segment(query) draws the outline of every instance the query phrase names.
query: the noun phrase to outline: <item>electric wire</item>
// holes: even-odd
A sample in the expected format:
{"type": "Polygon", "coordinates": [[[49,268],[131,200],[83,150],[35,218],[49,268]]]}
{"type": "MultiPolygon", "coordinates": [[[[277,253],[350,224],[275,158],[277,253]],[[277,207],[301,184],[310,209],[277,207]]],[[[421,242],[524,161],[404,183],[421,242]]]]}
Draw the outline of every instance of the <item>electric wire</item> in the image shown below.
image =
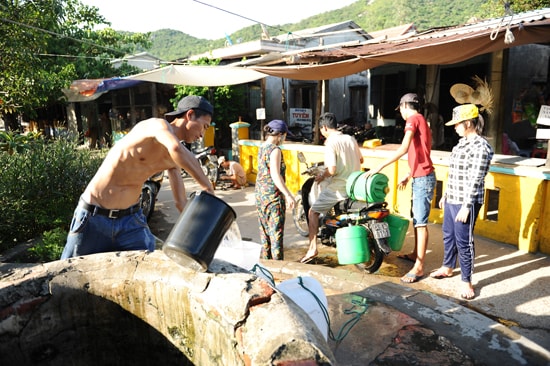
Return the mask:
{"type": "MultiPolygon", "coordinates": [[[[272,26],[254,19],[245,16],[204,2],[199,0],[192,0],[192,1],[218,10],[259,24],[270,28],[275,29],[283,33],[286,33],[287,37],[285,41],[285,46],[288,51],[290,38],[295,39],[311,37],[321,37],[322,35],[326,35],[326,33],[320,34],[311,34],[313,35],[302,34],[298,36],[290,31],[283,29],[279,27],[272,26]]],[[[348,51],[341,47],[329,47],[325,49],[332,50],[338,50],[345,54],[359,58],[363,58],[360,56],[352,53],[348,51]]],[[[351,30],[345,30],[347,32],[351,30]]],[[[362,29],[360,31],[364,32],[362,29]]]]}
{"type": "MultiPolygon", "coordinates": [[[[125,55],[127,53],[110,47],[100,45],[91,41],[84,39],[80,39],[41,28],[2,17],[0,17],[0,21],[1,21],[42,32],[54,36],[69,39],[81,43],[90,45],[107,50],[108,50],[117,54],[125,55]]],[[[279,27],[272,26],[254,19],[239,14],[204,2],[199,0],[192,0],[205,6],[211,7],[218,10],[259,24],[277,30],[281,32],[286,33],[287,37],[285,41],[286,49],[288,50],[290,38],[297,39],[311,37],[320,37],[327,33],[307,35],[308,34],[294,35],[291,31],[285,30],[279,27]]],[[[58,55],[45,53],[43,54],[38,54],[39,56],[48,57],[76,58],[77,59],[92,59],[115,60],[118,58],[103,58],[95,56],[67,55],[58,55]]],[[[340,47],[326,47],[327,50],[338,50],[346,54],[360,58],[360,56],[351,53],[340,47]]],[[[344,31],[348,32],[351,30],[346,30],[344,31]]]]}
{"type": "Polygon", "coordinates": [[[124,56],[125,52],[109,47],[100,45],[91,41],[84,39],[78,39],[74,37],[69,36],[58,33],[45,29],[23,23],[15,21],[0,16],[0,21],[1,21],[24,27],[45,33],[51,35],[72,40],[81,43],[90,45],[110,51],[124,56]]]}
{"type": "Polygon", "coordinates": [[[278,27],[272,26],[267,24],[239,14],[233,12],[225,9],[220,8],[214,5],[206,3],[202,1],[196,0],[192,0],[195,2],[227,13],[259,24],[270,28],[275,29],[281,32],[289,34],[292,34],[292,32],[284,30],[284,29],[278,27]]]}

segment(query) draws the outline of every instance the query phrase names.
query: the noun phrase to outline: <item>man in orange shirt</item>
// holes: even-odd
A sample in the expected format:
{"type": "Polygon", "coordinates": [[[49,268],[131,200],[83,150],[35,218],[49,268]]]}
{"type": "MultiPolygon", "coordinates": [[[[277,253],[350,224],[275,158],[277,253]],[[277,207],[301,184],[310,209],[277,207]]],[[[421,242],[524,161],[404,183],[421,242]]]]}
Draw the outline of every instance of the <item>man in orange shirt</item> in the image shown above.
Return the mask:
{"type": "Polygon", "coordinates": [[[418,96],[413,93],[408,93],[402,97],[397,108],[406,122],[404,132],[404,137],[401,145],[392,156],[375,169],[371,169],[367,174],[371,175],[377,173],[385,167],[391,164],[407,154],[410,171],[408,175],[398,183],[398,189],[404,189],[412,177],[412,214],[415,237],[415,248],[413,253],[402,255],[397,257],[415,262],[413,268],[400,279],[405,283],[415,283],[424,276],[424,258],[426,253],[428,241],[428,230],[427,226],[436,182],[434,167],[430,156],[432,139],[431,131],[423,115],[419,112],[421,107],[418,96]]]}

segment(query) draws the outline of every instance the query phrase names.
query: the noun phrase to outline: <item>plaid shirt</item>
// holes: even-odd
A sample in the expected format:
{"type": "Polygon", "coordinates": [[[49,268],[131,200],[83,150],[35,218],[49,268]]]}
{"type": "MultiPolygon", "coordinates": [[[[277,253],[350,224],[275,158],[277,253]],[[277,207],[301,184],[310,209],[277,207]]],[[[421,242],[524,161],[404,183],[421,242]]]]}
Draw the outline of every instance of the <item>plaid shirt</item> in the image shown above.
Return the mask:
{"type": "Polygon", "coordinates": [[[445,195],[447,203],[454,204],[460,204],[464,207],[469,208],[475,203],[483,204],[484,200],[484,180],[490,166],[490,163],[494,153],[492,148],[485,138],[476,135],[470,138],[461,138],[458,143],[453,149],[450,157],[448,181],[445,195]]]}

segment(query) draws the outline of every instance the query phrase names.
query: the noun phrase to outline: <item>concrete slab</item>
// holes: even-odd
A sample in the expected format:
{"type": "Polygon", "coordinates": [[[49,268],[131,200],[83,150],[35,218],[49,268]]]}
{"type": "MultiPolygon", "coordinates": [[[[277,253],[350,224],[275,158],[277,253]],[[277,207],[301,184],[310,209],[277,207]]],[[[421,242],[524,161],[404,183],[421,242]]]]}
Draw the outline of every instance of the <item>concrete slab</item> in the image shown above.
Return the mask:
{"type": "MultiPolygon", "coordinates": [[[[414,339],[407,327],[417,327],[411,332],[421,338],[423,344],[429,344],[431,337],[441,337],[442,341],[437,346],[454,355],[451,345],[462,351],[457,357],[466,364],[472,360],[478,364],[550,364],[550,295],[550,288],[547,284],[550,274],[550,258],[546,255],[520,252],[515,246],[496,242],[482,237],[476,236],[476,265],[473,278],[477,297],[469,302],[459,298],[460,270],[456,269],[452,278],[439,280],[430,278],[428,273],[417,283],[403,286],[398,279],[412,267],[412,263],[398,258],[395,253],[390,253],[377,273],[368,275],[351,265],[343,266],[338,265],[335,248],[320,245],[319,258],[312,264],[304,265],[297,262],[307,249],[307,240],[298,234],[293,224],[290,210],[287,210],[285,232],[285,261],[259,261],[279,280],[299,276],[313,276],[322,283],[328,296],[333,332],[337,332],[347,319],[342,316],[345,302],[348,306],[350,297],[362,296],[372,303],[367,321],[358,323],[342,343],[331,345],[340,364],[353,365],[338,358],[346,347],[370,351],[351,358],[359,360],[357,364],[364,364],[379,358],[380,362],[393,352],[404,353],[395,339],[414,339]]],[[[237,212],[237,220],[243,239],[259,242],[259,232],[254,200],[254,187],[250,186],[241,190],[216,191],[217,195],[231,205],[237,212]]],[[[160,239],[165,240],[179,215],[175,209],[169,186],[164,184],[150,225],[153,231],[160,239]]],[[[430,239],[425,268],[430,271],[440,267],[443,254],[441,226],[432,223],[429,227],[430,239]]],[[[418,360],[418,355],[431,353],[417,352],[402,362],[418,362],[422,364],[441,364],[433,354],[423,362],[418,360]]],[[[412,229],[409,228],[402,253],[411,252],[414,245],[412,229]]],[[[185,181],[188,193],[198,188],[189,177],[185,181]]]]}

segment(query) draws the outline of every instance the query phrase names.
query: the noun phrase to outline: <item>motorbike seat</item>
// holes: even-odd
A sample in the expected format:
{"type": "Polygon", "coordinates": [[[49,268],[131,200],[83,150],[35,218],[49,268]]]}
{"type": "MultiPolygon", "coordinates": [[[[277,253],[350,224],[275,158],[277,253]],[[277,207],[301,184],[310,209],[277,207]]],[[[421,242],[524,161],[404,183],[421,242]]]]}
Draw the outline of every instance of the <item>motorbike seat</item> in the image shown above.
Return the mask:
{"type": "Polygon", "coordinates": [[[368,204],[364,209],[368,211],[378,209],[385,209],[387,206],[387,202],[375,202],[368,204]]]}

